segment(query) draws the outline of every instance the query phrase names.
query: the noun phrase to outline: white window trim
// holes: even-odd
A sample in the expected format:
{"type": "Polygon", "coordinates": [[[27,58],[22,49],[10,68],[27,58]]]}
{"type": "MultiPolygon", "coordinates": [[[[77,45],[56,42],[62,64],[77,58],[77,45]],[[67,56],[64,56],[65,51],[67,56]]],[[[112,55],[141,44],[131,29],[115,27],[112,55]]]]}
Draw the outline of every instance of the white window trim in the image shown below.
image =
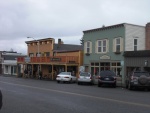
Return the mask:
{"type": "Polygon", "coordinates": [[[101,39],[96,41],[95,50],[96,53],[100,54],[103,53],[101,54],[106,53],[109,51],[109,40],[107,39],[101,39]],[[98,42],[101,41],[103,42],[105,40],[106,41],[106,45],[105,48],[106,46],[106,51],[104,53],[103,48],[104,47],[102,43],[102,47],[101,45],[102,48],[102,50],[101,48],[102,52],[98,52],[98,42]]]}
{"type": "Polygon", "coordinates": [[[133,50],[136,51],[138,50],[138,39],[139,38],[134,38],[133,41],[133,50]],[[134,40],[136,39],[137,40],[137,44],[136,47],[137,45],[137,50],[134,49],[135,45],[134,44],[134,40]]]}
{"type": "Polygon", "coordinates": [[[116,37],[118,38],[114,38],[113,41],[113,52],[122,52],[123,50],[123,38],[121,37],[116,37]],[[117,39],[120,39],[120,51],[117,51],[116,48],[117,45],[116,42],[117,39]]]}
{"type": "Polygon", "coordinates": [[[85,55],[87,53],[92,53],[92,42],[90,41],[86,41],[84,44],[84,51],[85,55]],[[89,47],[87,47],[87,43],[89,43],[89,47]],[[89,52],[87,52],[87,48],[89,48],[89,52]]]}

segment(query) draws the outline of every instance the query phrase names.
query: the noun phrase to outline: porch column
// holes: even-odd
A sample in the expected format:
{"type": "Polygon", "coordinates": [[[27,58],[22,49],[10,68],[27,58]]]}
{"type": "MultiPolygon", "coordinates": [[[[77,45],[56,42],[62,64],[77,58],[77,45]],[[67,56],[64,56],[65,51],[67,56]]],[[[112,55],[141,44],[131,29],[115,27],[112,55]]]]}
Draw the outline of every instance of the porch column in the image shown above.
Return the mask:
{"type": "Polygon", "coordinates": [[[67,65],[65,65],[65,72],[67,72],[67,65]]]}
{"type": "Polygon", "coordinates": [[[23,79],[25,77],[25,73],[24,72],[25,68],[25,64],[23,64],[23,79]]]}
{"type": "Polygon", "coordinates": [[[52,66],[52,81],[54,77],[54,73],[53,64],[52,66]]]}

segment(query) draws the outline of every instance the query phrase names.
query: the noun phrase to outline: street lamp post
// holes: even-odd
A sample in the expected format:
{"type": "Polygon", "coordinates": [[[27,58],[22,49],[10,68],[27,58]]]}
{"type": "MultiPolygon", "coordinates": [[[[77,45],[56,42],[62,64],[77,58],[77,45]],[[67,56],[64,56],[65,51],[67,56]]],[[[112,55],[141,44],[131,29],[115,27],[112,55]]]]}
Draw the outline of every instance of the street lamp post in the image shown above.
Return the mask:
{"type": "MultiPolygon", "coordinates": [[[[39,54],[39,41],[38,41],[33,37],[26,37],[28,38],[32,38],[37,42],[37,46],[38,50],[37,57],[41,56],[39,54]]],[[[40,66],[38,64],[38,78],[39,76],[39,70],[40,66]]]]}

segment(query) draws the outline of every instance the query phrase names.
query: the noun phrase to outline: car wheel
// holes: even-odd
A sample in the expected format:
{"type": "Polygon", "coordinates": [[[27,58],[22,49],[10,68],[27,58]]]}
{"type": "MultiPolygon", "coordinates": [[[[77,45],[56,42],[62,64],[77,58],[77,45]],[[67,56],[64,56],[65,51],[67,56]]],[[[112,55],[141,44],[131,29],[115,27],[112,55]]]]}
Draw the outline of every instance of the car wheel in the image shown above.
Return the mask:
{"type": "Polygon", "coordinates": [[[80,82],[78,82],[78,85],[80,85],[80,82]]]}
{"type": "Polygon", "coordinates": [[[93,85],[93,82],[90,82],[90,85],[93,85]]]}
{"type": "Polygon", "coordinates": [[[126,82],[126,89],[128,89],[128,84],[126,82]]]}
{"type": "Polygon", "coordinates": [[[69,82],[70,83],[72,83],[72,77],[69,82]]]}
{"type": "Polygon", "coordinates": [[[113,87],[116,88],[116,84],[113,84],[113,87]]]}
{"type": "Polygon", "coordinates": [[[57,81],[57,83],[60,83],[60,81],[57,81]]]}
{"type": "Polygon", "coordinates": [[[98,87],[101,87],[101,85],[102,84],[98,83],[98,87]]]}

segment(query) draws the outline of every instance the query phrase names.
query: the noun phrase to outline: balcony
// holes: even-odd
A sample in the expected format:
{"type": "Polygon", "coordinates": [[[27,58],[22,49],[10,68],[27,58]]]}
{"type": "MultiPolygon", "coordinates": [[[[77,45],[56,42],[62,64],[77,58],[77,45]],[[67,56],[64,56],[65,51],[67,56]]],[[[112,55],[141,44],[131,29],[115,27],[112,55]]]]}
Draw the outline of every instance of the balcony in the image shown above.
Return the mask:
{"type": "MultiPolygon", "coordinates": [[[[79,63],[79,57],[75,56],[56,56],[54,57],[30,57],[30,61],[27,63],[79,63]]],[[[18,57],[17,60],[18,63],[26,63],[25,58],[26,57],[18,57]]]]}

